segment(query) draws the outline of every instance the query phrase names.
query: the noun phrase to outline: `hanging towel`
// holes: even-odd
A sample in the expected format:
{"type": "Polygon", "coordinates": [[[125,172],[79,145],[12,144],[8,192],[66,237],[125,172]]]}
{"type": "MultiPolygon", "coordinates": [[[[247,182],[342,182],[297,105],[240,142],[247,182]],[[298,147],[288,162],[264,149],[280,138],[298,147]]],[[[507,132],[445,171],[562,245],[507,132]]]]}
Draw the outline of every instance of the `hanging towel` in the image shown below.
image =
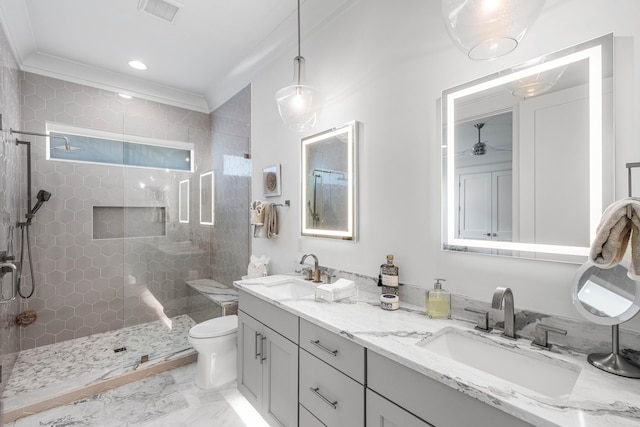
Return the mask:
{"type": "Polygon", "coordinates": [[[264,224],[266,236],[269,239],[278,235],[278,225],[277,208],[274,203],[268,202],[263,202],[264,210],[264,224]]]}
{"type": "Polygon", "coordinates": [[[631,265],[628,276],[634,280],[640,280],[640,198],[629,197],[612,203],[604,212],[596,231],[596,236],[591,246],[589,259],[601,268],[610,268],[618,264],[622,259],[626,251],[630,239],[631,241],[631,265]]]}
{"type": "MultiPolygon", "coordinates": [[[[259,202],[260,204],[257,215],[257,222],[251,222],[254,226],[254,237],[258,238],[261,237],[265,237],[269,239],[278,235],[278,227],[277,208],[275,204],[270,202],[259,202]]],[[[252,218],[253,220],[253,213],[252,218]]]]}

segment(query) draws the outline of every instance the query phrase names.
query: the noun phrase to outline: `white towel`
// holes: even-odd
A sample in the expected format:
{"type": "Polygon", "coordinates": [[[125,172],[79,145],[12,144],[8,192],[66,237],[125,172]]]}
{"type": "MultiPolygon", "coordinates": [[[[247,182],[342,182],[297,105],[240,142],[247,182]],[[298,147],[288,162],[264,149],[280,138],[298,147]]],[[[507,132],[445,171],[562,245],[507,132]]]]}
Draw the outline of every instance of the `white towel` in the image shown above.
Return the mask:
{"type": "Polygon", "coordinates": [[[631,265],[628,276],[634,280],[640,280],[640,199],[629,197],[612,203],[604,212],[596,231],[596,237],[592,243],[589,258],[598,266],[602,268],[610,268],[618,264],[622,260],[631,238],[631,265]]]}
{"type": "Polygon", "coordinates": [[[342,278],[331,284],[323,284],[316,287],[315,298],[331,302],[338,301],[345,298],[355,296],[357,293],[355,282],[350,280],[342,278]]]}
{"type": "Polygon", "coordinates": [[[250,224],[255,225],[263,225],[264,221],[264,210],[262,206],[262,202],[257,200],[252,202],[250,212],[250,224]]]}

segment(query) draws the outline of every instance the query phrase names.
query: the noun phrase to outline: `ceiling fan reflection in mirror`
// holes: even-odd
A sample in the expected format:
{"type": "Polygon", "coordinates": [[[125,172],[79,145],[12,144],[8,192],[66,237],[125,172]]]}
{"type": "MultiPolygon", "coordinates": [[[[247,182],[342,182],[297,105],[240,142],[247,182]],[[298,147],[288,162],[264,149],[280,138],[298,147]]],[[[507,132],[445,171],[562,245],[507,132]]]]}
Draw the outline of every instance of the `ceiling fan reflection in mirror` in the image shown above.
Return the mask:
{"type": "Polygon", "coordinates": [[[481,139],[481,129],[486,125],[482,121],[473,125],[477,129],[478,135],[478,141],[470,148],[456,153],[457,156],[464,155],[477,156],[486,155],[488,150],[491,152],[509,152],[513,151],[510,148],[506,149],[494,147],[481,139]]]}

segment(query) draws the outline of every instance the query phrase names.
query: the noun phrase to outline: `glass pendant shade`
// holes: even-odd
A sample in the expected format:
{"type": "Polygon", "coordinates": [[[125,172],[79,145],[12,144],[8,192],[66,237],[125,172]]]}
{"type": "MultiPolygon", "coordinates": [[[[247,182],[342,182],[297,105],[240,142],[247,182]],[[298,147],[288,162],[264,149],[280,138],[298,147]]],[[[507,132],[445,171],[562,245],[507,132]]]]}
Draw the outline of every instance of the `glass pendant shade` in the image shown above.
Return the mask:
{"type": "Polygon", "coordinates": [[[278,106],[279,114],[286,125],[292,130],[302,132],[310,129],[315,126],[318,100],[318,92],[306,83],[305,74],[305,59],[301,56],[297,56],[294,60],[294,78],[292,84],[277,91],[275,96],[278,106]]]}
{"type": "Polygon", "coordinates": [[[512,95],[519,97],[524,99],[540,95],[548,91],[556,84],[567,68],[566,64],[565,66],[555,68],[521,78],[513,82],[511,91],[512,95]]]}
{"type": "Polygon", "coordinates": [[[473,60],[487,60],[497,58],[514,50],[538,17],[546,0],[442,0],[442,12],[446,27],[450,37],[458,47],[473,60]]]}

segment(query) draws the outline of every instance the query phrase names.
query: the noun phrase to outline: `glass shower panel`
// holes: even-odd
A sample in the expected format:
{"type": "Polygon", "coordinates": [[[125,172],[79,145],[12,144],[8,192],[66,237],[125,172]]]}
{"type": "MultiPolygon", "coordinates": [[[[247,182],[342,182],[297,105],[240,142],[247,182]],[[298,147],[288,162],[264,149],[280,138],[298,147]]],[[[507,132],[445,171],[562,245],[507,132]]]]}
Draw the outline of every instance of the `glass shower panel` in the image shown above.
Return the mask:
{"type": "Polygon", "coordinates": [[[218,132],[214,129],[212,137],[213,143],[213,167],[217,171],[216,180],[216,194],[215,224],[210,231],[212,246],[212,258],[211,262],[212,278],[218,282],[233,287],[233,281],[238,280],[246,274],[249,261],[251,239],[248,212],[251,195],[251,173],[250,142],[245,126],[240,126],[234,123],[236,126],[225,126],[225,132],[218,132]]]}
{"type": "MultiPolygon", "coordinates": [[[[123,167],[124,199],[122,210],[124,238],[124,323],[123,346],[128,354],[127,361],[134,360],[136,365],[161,361],[189,350],[188,331],[195,323],[189,315],[189,292],[188,281],[210,277],[210,247],[208,239],[201,231],[198,221],[199,170],[210,170],[210,148],[208,115],[138,100],[132,107],[136,112],[125,116],[124,133],[155,139],[158,145],[193,144],[193,151],[184,153],[183,161],[191,164],[191,170],[182,171],[149,167],[123,167]],[[189,204],[189,209],[184,209],[182,219],[179,210],[181,201],[189,204]],[[181,190],[190,189],[188,194],[179,194],[181,190]],[[155,119],[160,115],[167,120],[155,119]],[[190,212],[185,219],[184,212],[190,212]],[[188,186],[180,183],[189,182],[188,186]]],[[[168,162],[176,159],[163,159],[162,150],[155,150],[156,159],[168,162]]]]}

